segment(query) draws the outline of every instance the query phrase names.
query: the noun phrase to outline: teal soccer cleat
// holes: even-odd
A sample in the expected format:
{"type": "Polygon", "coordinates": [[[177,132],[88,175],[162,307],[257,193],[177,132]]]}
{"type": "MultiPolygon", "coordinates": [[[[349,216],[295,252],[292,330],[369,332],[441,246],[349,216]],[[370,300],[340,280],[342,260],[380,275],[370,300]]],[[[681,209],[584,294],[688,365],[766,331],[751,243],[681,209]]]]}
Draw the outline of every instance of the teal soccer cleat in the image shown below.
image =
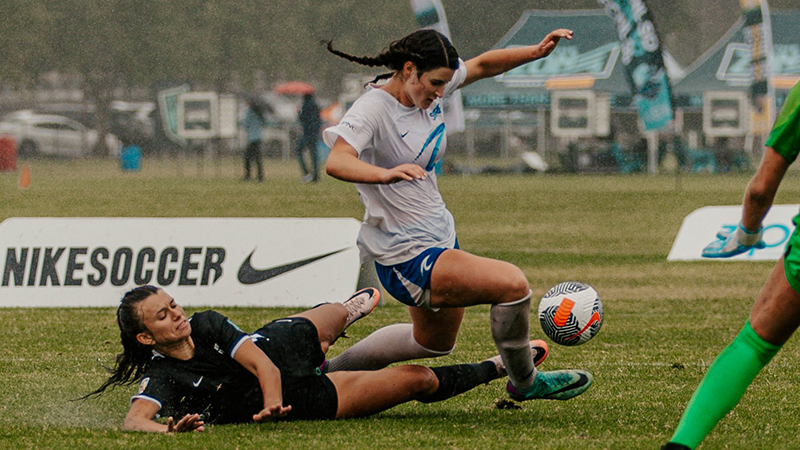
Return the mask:
{"type": "Polygon", "coordinates": [[[579,370],[558,370],[560,371],[537,372],[533,386],[525,392],[518,391],[509,381],[507,385],[507,391],[511,398],[516,401],[523,401],[537,399],[548,399],[567,400],[575,397],[586,391],[593,384],[593,378],[590,372],[579,370]]]}

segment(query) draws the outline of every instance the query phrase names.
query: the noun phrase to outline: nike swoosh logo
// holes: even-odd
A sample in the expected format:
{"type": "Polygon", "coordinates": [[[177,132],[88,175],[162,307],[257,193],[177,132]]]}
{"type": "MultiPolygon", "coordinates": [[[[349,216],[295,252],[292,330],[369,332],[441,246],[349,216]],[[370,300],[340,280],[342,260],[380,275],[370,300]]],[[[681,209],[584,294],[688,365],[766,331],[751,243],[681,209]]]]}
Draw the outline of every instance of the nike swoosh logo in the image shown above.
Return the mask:
{"type": "Polygon", "coordinates": [[[410,131],[407,131],[399,136],[402,138],[404,138],[409,132],[410,131]]]}
{"type": "Polygon", "coordinates": [[[199,386],[204,377],[205,376],[201,376],[197,381],[192,383],[192,384],[196,389],[199,386]]]}
{"type": "Polygon", "coordinates": [[[290,271],[343,251],[348,248],[344,248],[339,250],[302,260],[262,270],[253,268],[251,263],[251,259],[255,251],[254,249],[241,266],[238,272],[238,278],[239,282],[245,285],[250,285],[260,283],[290,271]]]}

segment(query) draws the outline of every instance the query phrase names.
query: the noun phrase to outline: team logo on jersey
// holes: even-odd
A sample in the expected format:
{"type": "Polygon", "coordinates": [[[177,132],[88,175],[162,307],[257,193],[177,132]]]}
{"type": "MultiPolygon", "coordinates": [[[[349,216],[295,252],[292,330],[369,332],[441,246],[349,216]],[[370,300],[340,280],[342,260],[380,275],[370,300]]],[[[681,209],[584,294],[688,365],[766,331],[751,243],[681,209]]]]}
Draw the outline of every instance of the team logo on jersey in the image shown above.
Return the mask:
{"type": "Polygon", "coordinates": [[[436,106],[430,114],[430,117],[435,120],[436,120],[437,116],[442,112],[440,103],[439,105],[438,103],[436,106]]]}
{"type": "Polygon", "coordinates": [[[150,378],[148,377],[145,378],[144,377],[140,383],[140,385],[137,394],[142,394],[145,390],[149,383],[150,378]]]}

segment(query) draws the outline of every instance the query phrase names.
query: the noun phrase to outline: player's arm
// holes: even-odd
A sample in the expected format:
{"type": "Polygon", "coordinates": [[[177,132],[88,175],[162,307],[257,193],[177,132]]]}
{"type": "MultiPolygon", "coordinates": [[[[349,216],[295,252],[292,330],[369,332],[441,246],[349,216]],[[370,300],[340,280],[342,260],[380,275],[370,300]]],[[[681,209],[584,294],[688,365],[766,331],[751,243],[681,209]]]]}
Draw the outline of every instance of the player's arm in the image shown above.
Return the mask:
{"type": "Polygon", "coordinates": [[[258,378],[263,395],[264,410],[253,416],[253,420],[257,422],[271,421],[286,416],[291,410],[291,405],[283,407],[281,376],[280,371],[263,351],[256,346],[250,339],[245,339],[234,355],[235,360],[258,378]]]}
{"type": "Polygon", "coordinates": [[[194,431],[200,432],[204,431],[204,423],[198,414],[187,415],[175,422],[173,417],[169,417],[166,424],[159,423],[154,420],[160,408],[158,404],[151,401],[140,399],[134,399],[123,423],[123,429],[133,431],[158,432],[164,433],[194,431]]]}
{"type": "Polygon", "coordinates": [[[537,45],[493,50],[488,51],[466,61],[467,75],[460,88],[482,79],[495,76],[532,61],[546,57],[553,51],[561,38],[572,39],[573,34],[572,30],[564,29],[558,29],[551,32],[537,45]]]}
{"type": "Polygon", "coordinates": [[[757,171],[748,184],[744,196],[741,222],[734,231],[728,234],[718,234],[718,239],[704,248],[701,256],[708,258],[724,258],[734,256],[746,252],[753,248],[763,248],[765,245],[762,239],[762,221],[772,204],[781,182],[791,163],[770,147],[766,147],[764,155],[757,171]]]}
{"type": "Polygon", "coordinates": [[[780,184],[790,164],[786,159],[770,147],[767,147],[758,170],[748,184],[743,201],[742,225],[749,231],[758,230],[764,217],[772,204],[780,184]]]}
{"type": "Polygon", "coordinates": [[[403,164],[390,169],[375,166],[359,159],[357,151],[344,139],[338,136],[327,159],[326,168],[326,174],[341,180],[355,183],[376,184],[387,184],[402,181],[410,181],[414,179],[424,179],[427,175],[423,167],[413,164],[403,164]]]}

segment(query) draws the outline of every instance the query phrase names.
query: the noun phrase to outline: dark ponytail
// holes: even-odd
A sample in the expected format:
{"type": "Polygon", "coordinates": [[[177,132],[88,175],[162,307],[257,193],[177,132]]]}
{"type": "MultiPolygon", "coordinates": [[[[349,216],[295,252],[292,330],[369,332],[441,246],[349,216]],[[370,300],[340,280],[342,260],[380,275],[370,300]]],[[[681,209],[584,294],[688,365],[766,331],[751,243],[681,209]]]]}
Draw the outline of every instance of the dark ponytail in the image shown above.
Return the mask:
{"type": "Polygon", "coordinates": [[[129,385],[135,383],[143,374],[152,356],[152,347],[141,344],[136,338],[139,333],[145,331],[137,306],[140,302],[157,293],[158,288],[154,286],[144,285],[127,292],[123,297],[117,312],[117,320],[120,330],[123,352],[117,355],[114,369],[106,368],[111,375],[98,389],[80,398],[85,399],[102,394],[107,389],[122,385],[129,385]]]}
{"type": "Polygon", "coordinates": [[[411,61],[416,66],[418,77],[428,71],[443,67],[454,70],[458,69],[459,57],[455,48],[445,36],[435,30],[423,29],[412,33],[391,43],[388,49],[373,57],[364,56],[360,57],[348,54],[333,48],[332,41],[321,41],[330,53],[358,64],[370,67],[388,67],[392,72],[379,75],[372,82],[392,77],[395,72],[401,71],[406,61],[411,61]]]}

